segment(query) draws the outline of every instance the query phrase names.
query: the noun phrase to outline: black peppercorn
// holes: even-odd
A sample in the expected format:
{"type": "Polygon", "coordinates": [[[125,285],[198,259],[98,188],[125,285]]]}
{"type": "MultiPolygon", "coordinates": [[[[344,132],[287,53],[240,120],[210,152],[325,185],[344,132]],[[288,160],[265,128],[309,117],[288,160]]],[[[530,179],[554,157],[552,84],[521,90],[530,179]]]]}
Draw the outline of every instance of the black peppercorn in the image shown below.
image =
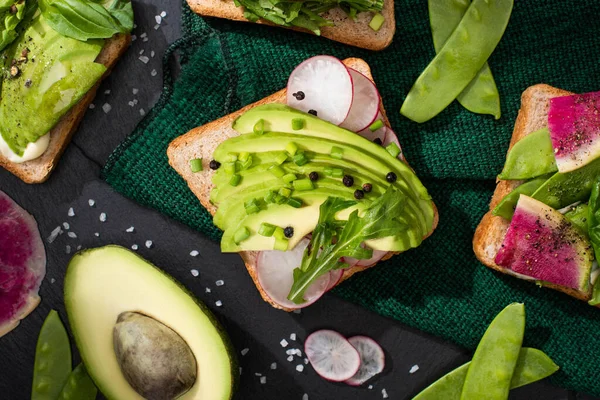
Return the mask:
{"type": "Polygon", "coordinates": [[[354,181],[353,177],[349,175],[345,175],[343,178],[342,183],[343,181],[344,186],[349,187],[353,186],[354,182],[354,181]]]}
{"type": "Polygon", "coordinates": [[[397,175],[393,172],[389,172],[386,176],[386,178],[387,182],[392,183],[396,182],[397,179],[397,175]]]}
{"type": "Polygon", "coordinates": [[[289,226],[284,229],[284,236],[287,238],[291,238],[293,236],[294,232],[294,231],[293,227],[289,226]]]}
{"type": "Polygon", "coordinates": [[[300,101],[304,100],[305,96],[305,93],[303,91],[299,91],[295,93],[293,93],[293,95],[296,99],[296,100],[300,101]]]}
{"type": "Polygon", "coordinates": [[[319,176],[318,172],[314,171],[309,174],[309,179],[312,181],[317,181],[319,177],[319,176]]]}
{"type": "Polygon", "coordinates": [[[375,138],[373,141],[375,144],[382,145],[383,143],[381,139],[379,138],[375,138]]]}
{"type": "Polygon", "coordinates": [[[214,160],[211,160],[209,164],[209,168],[213,170],[217,170],[221,165],[218,161],[214,160]]]}
{"type": "Polygon", "coordinates": [[[359,200],[363,198],[364,196],[364,192],[362,190],[358,189],[354,192],[354,197],[359,200]]]}
{"type": "Polygon", "coordinates": [[[308,112],[308,113],[313,115],[316,116],[317,116],[317,111],[312,109],[311,108],[308,112]]]}
{"type": "Polygon", "coordinates": [[[362,187],[364,192],[368,193],[372,191],[372,184],[370,183],[365,183],[362,187]]]}

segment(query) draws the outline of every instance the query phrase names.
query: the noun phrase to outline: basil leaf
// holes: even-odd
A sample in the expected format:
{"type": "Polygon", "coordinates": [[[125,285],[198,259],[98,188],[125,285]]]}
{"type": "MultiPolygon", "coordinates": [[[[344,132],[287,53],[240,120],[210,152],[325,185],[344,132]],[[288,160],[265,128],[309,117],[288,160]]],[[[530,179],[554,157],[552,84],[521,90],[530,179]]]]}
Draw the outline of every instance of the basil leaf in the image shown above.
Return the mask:
{"type": "Polygon", "coordinates": [[[125,30],[125,31],[129,32],[133,30],[134,21],[134,17],[131,0],[92,0],[103,6],[119,23],[125,30]]]}
{"type": "Polygon", "coordinates": [[[26,14],[26,2],[21,2],[18,0],[0,0],[0,52],[15,40],[18,35],[17,27],[24,18],[26,14]]]}

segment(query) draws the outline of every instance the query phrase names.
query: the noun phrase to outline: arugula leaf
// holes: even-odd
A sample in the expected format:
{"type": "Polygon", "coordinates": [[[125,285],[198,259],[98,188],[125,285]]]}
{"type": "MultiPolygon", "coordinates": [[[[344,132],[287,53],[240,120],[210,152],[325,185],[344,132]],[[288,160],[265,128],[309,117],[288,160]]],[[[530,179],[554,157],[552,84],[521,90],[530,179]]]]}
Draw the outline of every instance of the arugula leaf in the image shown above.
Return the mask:
{"type": "Polygon", "coordinates": [[[300,267],[294,270],[294,282],[287,298],[296,303],[302,303],[304,294],[308,288],[316,279],[334,269],[342,268],[347,265],[339,261],[343,257],[350,257],[360,259],[369,259],[372,255],[372,250],[360,247],[364,241],[394,236],[408,229],[407,225],[399,220],[403,212],[405,199],[401,192],[390,186],[383,195],[376,199],[365,211],[362,217],[358,217],[358,210],[353,211],[346,222],[336,220],[335,216],[339,211],[351,207],[355,202],[333,197],[329,197],[321,206],[318,224],[313,233],[312,239],[305,253],[300,267]]]}
{"type": "Polygon", "coordinates": [[[116,34],[130,32],[133,26],[133,13],[130,0],[115,0],[107,9],[101,4],[88,0],[39,0],[39,5],[43,16],[51,27],[61,35],[82,41],[93,39],[109,38],[116,34]]]}
{"type": "Polygon", "coordinates": [[[0,0],[0,52],[15,40],[18,35],[17,27],[24,18],[26,14],[26,2],[17,0],[0,0]]]}

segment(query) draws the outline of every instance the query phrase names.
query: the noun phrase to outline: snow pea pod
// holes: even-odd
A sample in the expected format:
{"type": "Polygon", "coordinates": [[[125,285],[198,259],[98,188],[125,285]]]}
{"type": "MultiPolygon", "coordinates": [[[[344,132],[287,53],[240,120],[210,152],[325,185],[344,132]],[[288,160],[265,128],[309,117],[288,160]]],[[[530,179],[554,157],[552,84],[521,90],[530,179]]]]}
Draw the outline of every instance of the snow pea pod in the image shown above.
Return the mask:
{"type": "Polygon", "coordinates": [[[556,162],[548,128],[544,128],[528,135],[521,139],[512,147],[508,153],[504,167],[498,178],[504,180],[521,180],[534,178],[546,174],[556,172],[557,168],[556,162]]]}
{"type": "Polygon", "coordinates": [[[502,217],[508,220],[511,220],[515,210],[518,201],[521,194],[524,194],[530,196],[542,185],[548,180],[549,176],[548,175],[540,177],[524,183],[520,185],[502,199],[492,212],[493,215],[502,217]]]}
{"type": "Polygon", "coordinates": [[[513,303],[508,306],[497,315],[487,329],[476,350],[466,375],[461,395],[461,400],[483,399],[492,400],[507,400],[511,382],[520,352],[525,328],[525,312],[524,305],[520,303],[513,303]]]}
{"type": "Polygon", "coordinates": [[[71,373],[60,394],[57,400],[95,400],[97,395],[98,390],[88,374],[83,363],[80,363],[71,373]]]}
{"type": "Polygon", "coordinates": [[[51,310],[46,319],[41,329],[37,342],[31,400],[55,400],[57,399],[71,372],[72,367],[71,360],[71,349],[68,336],[58,314],[55,310],[51,310]]]}
{"type": "Polygon", "coordinates": [[[512,11],[514,0],[474,0],[471,4],[460,22],[436,56],[420,75],[408,94],[400,111],[405,116],[417,122],[424,122],[432,118],[448,106],[466,87],[475,77],[498,44],[505,30],[512,11]]]}
{"type": "Polygon", "coordinates": [[[564,173],[556,173],[549,179],[537,190],[533,193],[532,197],[556,209],[559,209],[570,205],[578,201],[587,201],[591,193],[593,185],[600,173],[600,159],[598,159],[576,170],[564,173]]]}
{"type": "Polygon", "coordinates": [[[588,236],[588,214],[589,208],[587,204],[579,204],[564,214],[565,218],[567,218],[570,222],[576,226],[584,233],[588,236]]]}
{"type": "MultiPolygon", "coordinates": [[[[521,348],[515,369],[510,385],[510,389],[518,388],[545,378],[556,372],[559,368],[545,353],[539,350],[531,348],[521,348]]],[[[451,400],[459,400],[470,363],[469,362],[448,373],[436,381],[412,399],[415,400],[434,400],[438,399],[451,400]]]]}
{"type": "MultiPolygon", "coordinates": [[[[459,95],[457,99],[461,105],[471,112],[482,114],[491,114],[498,120],[501,114],[499,93],[491,71],[487,61],[476,76],[459,95]]],[[[470,0],[459,0],[455,1],[439,0],[429,0],[428,3],[430,21],[435,51],[439,52],[456,27],[460,22],[470,4],[470,0]]]]}

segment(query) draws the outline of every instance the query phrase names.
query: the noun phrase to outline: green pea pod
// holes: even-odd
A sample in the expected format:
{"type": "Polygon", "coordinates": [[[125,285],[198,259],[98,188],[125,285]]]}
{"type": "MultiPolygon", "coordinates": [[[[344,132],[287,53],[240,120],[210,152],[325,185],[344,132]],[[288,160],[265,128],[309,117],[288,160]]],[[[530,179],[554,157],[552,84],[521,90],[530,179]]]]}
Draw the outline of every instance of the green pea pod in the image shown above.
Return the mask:
{"type": "Polygon", "coordinates": [[[556,209],[559,209],[570,205],[578,201],[587,201],[591,193],[593,185],[600,173],[600,159],[598,159],[576,170],[565,173],[557,173],[545,182],[537,191],[533,193],[532,197],[556,209]]]}
{"type": "Polygon", "coordinates": [[[504,180],[522,180],[531,179],[542,175],[557,172],[557,167],[553,149],[548,128],[544,128],[526,136],[517,142],[508,153],[504,167],[498,178],[504,180]]]}
{"type": "Polygon", "coordinates": [[[589,206],[586,204],[581,204],[566,212],[564,215],[569,221],[580,229],[585,235],[589,235],[588,224],[588,218],[589,206]]]}
{"type": "Polygon", "coordinates": [[[515,210],[518,201],[521,194],[529,196],[533,194],[536,190],[548,180],[549,176],[543,176],[524,183],[516,188],[502,199],[492,212],[493,215],[502,217],[508,220],[511,220],[515,210]]]}
{"type": "Polygon", "coordinates": [[[71,373],[60,394],[57,400],[70,400],[74,399],[79,400],[95,400],[98,391],[94,383],[89,376],[83,363],[80,363],[71,373]]]}
{"type": "Polygon", "coordinates": [[[508,398],[511,382],[520,352],[525,328],[525,309],[522,303],[513,303],[508,306],[497,315],[487,329],[484,335],[479,343],[467,372],[460,400],[484,399],[491,400],[504,400],[508,398]]]}
{"type": "MultiPolygon", "coordinates": [[[[521,348],[515,369],[510,385],[510,389],[518,388],[545,378],[556,372],[559,368],[545,353],[539,350],[531,348],[521,348]]],[[[415,400],[434,400],[438,399],[451,400],[459,400],[470,363],[470,362],[455,369],[436,381],[412,399],[415,400]]]]}
{"type": "Polygon", "coordinates": [[[458,25],[436,56],[421,74],[409,92],[400,111],[405,116],[419,123],[427,121],[437,115],[451,103],[467,86],[474,79],[494,50],[499,42],[505,30],[512,11],[514,0],[474,0],[458,25]]]}
{"type": "MultiPolygon", "coordinates": [[[[460,94],[457,99],[461,105],[471,112],[482,114],[492,114],[497,120],[501,116],[499,93],[487,61],[476,76],[460,94]]],[[[470,4],[470,0],[453,1],[441,0],[429,0],[428,3],[430,22],[436,54],[443,48],[443,46],[463,17],[470,4]]]]}
{"type": "MultiPolygon", "coordinates": [[[[600,254],[600,177],[597,177],[592,186],[591,193],[588,205],[588,232],[596,257],[597,261],[600,254]]],[[[592,305],[596,305],[600,304],[600,279],[596,279],[593,288],[592,297],[588,304],[592,305]]]]}
{"type": "Polygon", "coordinates": [[[68,336],[58,314],[55,310],[51,310],[42,327],[37,342],[31,400],[56,400],[61,392],[63,387],[67,381],[72,369],[71,358],[71,349],[68,336]]]}

